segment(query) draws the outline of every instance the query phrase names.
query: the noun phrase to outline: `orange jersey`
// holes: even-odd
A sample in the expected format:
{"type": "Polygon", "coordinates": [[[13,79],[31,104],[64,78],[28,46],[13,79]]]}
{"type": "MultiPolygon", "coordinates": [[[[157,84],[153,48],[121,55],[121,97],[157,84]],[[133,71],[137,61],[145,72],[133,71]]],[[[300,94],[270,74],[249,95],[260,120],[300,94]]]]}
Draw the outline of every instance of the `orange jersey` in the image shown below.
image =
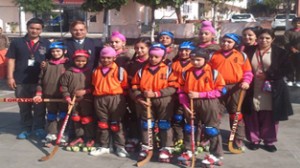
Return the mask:
{"type": "Polygon", "coordinates": [[[210,57],[209,63],[212,67],[213,69],[217,69],[222,75],[227,85],[228,84],[233,84],[241,82],[243,78],[244,73],[248,71],[252,72],[252,68],[246,54],[240,52],[234,49],[233,48],[233,52],[229,55],[225,56],[222,54],[221,50],[214,52],[210,57]]]}
{"type": "Polygon", "coordinates": [[[180,86],[180,89],[184,91],[185,93],[189,93],[189,91],[200,92],[207,92],[215,90],[217,90],[221,91],[224,86],[225,86],[225,82],[221,74],[219,74],[217,70],[213,70],[210,65],[206,64],[202,69],[202,72],[198,77],[195,73],[195,68],[193,67],[182,73],[183,74],[179,76],[178,82],[180,86]]]}
{"type": "Polygon", "coordinates": [[[169,87],[178,87],[178,84],[174,75],[169,67],[163,63],[160,63],[157,69],[153,71],[150,69],[150,65],[148,64],[147,64],[141,69],[136,73],[132,80],[132,89],[135,90],[147,91],[151,90],[155,92],[157,92],[161,90],[162,89],[169,87]]]}
{"type": "Polygon", "coordinates": [[[126,90],[128,86],[127,78],[128,80],[127,73],[122,67],[118,67],[116,63],[114,63],[109,67],[109,71],[105,74],[102,73],[101,66],[97,67],[94,71],[92,77],[92,84],[94,87],[93,95],[99,96],[106,95],[110,95],[123,94],[125,88],[126,90]]]}
{"type": "Polygon", "coordinates": [[[172,63],[172,70],[174,74],[174,75],[178,76],[181,75],[182,72],[185,71],[193,66],[190,61],[184,61],[176,60],[176,61],[172,63]]]}

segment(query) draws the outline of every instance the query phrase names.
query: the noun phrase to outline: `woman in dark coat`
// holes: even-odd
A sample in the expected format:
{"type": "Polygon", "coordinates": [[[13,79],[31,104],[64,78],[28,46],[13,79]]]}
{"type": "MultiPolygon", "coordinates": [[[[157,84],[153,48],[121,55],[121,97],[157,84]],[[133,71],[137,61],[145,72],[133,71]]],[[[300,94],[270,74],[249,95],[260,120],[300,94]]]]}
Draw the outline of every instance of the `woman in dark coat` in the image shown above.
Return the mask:
{"type": "Polygon", "coordinates": [[[255,51],[248,54],[253,70],[254,78],[251,87],[247,92],[247,94],[243,104],[243,108],[244,118],[247,120],[246,125],[246,133],[248,141],[250,141],[249,149],[253,150],[257,150],[261,141],[264,143],[264,149],[270,152],[276,152],[278,148],[273,144],[277,141],[278,125],[279,121],[287,120],[289,115],[293,115],[293,112],[289,98],[289,95],[287,87],[283,79],[283,77],[292,72],[291,65],[286,51],[272,44],[274,40],[275,36],[274,32],[269,29],[262,29],[258,35],[258,40],[257,38],[258,45],[255,51]]]}

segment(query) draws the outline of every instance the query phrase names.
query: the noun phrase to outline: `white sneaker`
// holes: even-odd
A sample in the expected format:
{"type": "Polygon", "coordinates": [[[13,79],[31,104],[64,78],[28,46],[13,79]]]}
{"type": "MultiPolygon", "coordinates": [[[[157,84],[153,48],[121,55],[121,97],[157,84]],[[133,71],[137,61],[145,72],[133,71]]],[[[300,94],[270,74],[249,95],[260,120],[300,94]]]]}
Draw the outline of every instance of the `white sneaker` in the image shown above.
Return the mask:
{"type": "Polygon", "coordinates": [[[48,141],[55,141],[57,138],[56,134],[46,134],[48,135],[44,138],[48,141]]]}
{"type": "Polygon", "coordinates": [[[296,86],[299,87],[300,87],[300,82],[296,82],[296,86]]]}
{"type": "Polygon", "coordinates": [[[217,164],[217,165],[221,164],[220,161],[220,160],[224,158],[222,157],[218,158],[215,156],[211,154],[209,155],[207,155],[204,159],[203,161],[202,159],[202,163],[208,165],[212,165],[217,164]]]}
{"type": "Polygon", "coordinates": [[[172,157],[172,153],[174,149],[170,147],[164,147],[160,149],[159,158],[160,159],[170,159],[168,158],[172,157]]]}
{"type": "Polygon", "coordinates": [[[192,151],[189,150],[185,152],[180,155],[177,159],[180,161],[187,161],[191,160],[192,156],[193,156],[192,151]]]}
{"type": "Polygon", "coordinates": [[[105,154],[109,154],[110,152],[110,148],[98,147],[99,148],[95,148],[97,149],[92,151],[89,153],[89,155],[94,156],[99,156],[105,154]]]}
{"type": "Polygon", "coordinates": [[[286,82],[287,86],[293,86],[293,82],[292,81],[288,81],[286,82]]]}
{"type": "Polygon", "coordinates": [[[128,152],[124,149],[126,148],[123,148],[117,147],[116,152],[118,156],[124,158],[129,156],[128,152]]]}

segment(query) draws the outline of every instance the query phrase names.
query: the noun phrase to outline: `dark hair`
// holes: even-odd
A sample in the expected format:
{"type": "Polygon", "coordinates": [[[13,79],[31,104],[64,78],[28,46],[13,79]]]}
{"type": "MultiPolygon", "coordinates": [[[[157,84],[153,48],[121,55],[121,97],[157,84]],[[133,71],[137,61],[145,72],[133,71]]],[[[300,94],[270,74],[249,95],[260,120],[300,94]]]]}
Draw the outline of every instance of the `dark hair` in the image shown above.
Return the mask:
{"type": "Polygon", "coordinates": [[[260,36],[260,35],[265,33],[270,35],[272,38],[273,39],[275,39],[275,34],[273,30],[269,29],[263,29],[259,32],[258,36],[260,36]]]}
{"type": "Polygon", "coordinates": [[[298,23],[296,22],[300,22],[300,17],[295,17],[294,19],[293,17],[292,24],[298,23]]]}
{"type": "Polygon", "coordinates": [[[41,19],[37,18],[33,18],[29,20],[26,25],[28,28],[30,25],[31,24],[39,24],[43,27],[41,28],[44,28],[44,23],[41,19]]]}
{"type": "MultiPolygon", "coordinates": [[[[139,38],[135,41],[134,46],[139,43],[145,43],[148,48],[150,49],[151,45],[152,45],[151,40],[151,39],[146,37],[142,37],[140,38],[139,38]]],[[[135,52],[131,60],[135,60],[137,54],[135,53],[137,52],[135,52]]]]}
{"type": "Polygon", "coordinates": [[[84,21],[80,20],[76,20],[71,23],[69,29],[70,27],[70,30],[74,28],[76,25],[80,24],[84,25],[87,30],[87,27],[84,21]]]}
{"type": "Polygon", "coordinates": [[[250,31],[254,32],[254,33],[257,37],[258,35],[263,28],[260,26],[256,26],[254,27],[247,27],[243,29],[242,34],[246,31],[250,30],[250,31]]]}

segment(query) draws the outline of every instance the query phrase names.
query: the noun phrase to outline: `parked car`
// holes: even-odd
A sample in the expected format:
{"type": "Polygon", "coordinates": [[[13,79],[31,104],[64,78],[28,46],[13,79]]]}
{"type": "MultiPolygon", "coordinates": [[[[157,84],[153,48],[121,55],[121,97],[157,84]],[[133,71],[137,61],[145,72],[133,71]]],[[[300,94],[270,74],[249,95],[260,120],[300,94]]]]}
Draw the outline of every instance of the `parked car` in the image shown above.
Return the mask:
{"type": "MultiPolygon", "coordinates": [[[[277,14],[274,18],[271,24],[273,30],[285,29],[287,25],[286,24],[286,14],[277,14]]],[[[291,22],[293,18],[297,17],[297,15],[295,14],[289,14],[289,16],[288,21],[291,22]]]]}
{"type": "Polygon", "coordinates": [[[251,13],[242,13],[238,14],[232,14],[229,20],[231,22],[256,22],[255,18],[254,17],[251,13]]]}

